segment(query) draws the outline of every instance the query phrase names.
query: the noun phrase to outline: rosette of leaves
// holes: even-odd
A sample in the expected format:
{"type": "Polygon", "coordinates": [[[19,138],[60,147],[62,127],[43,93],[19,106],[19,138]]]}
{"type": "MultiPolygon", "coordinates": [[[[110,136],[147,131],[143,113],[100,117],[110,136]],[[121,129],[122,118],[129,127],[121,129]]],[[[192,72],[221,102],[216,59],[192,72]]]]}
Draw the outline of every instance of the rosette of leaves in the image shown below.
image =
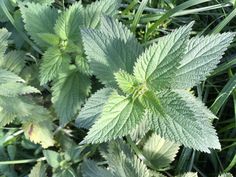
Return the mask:
{"type": "Polygon", "coordinates": [[[25,53],[22,51],[17,51],[17,50],[6,52],[8,44],[8,39],[10,35],[6,29],[0,29],[0,126],[2,127],[12,122],[16,119],[21,122],[25,134],[32,142],[39,143],[45,148],[53,145],[54,143],[52,132],[52,124],[51,117],[49,113],[46,109],[41,106],[37,105],[35,101],[31,99],[29,95],[33,94],[40,93],[40,91],[32,86],[28,86],[25,80],[24,80],[19,76],[25,68],[25,53]]]}
{"type": "Polygon", "coordinates": [[[91,89],[90,72],[87,61],[84,55],[80,30],[82,28],[97,28],[100,23],[100,19],[103,14],[111,16],[116,15],[119,4],[119,1],[113,0],[100,0],[88,5],[85,8],[80,1],[74,3],[70,6],[60,11],[52,6],[48,3],[23,2],[19,5],[26,31],[27,31],[33,41],[44,51],[40,68],[40,82],[42,86],[52,81],[52,99],[53,106],[59,118],[60,124],[62,126],[66,125],[69,121],[73,120],[77,112],[88,95],[91,89]]]}
{"type": "Polygon", "coordinates": [[[99,29],[88,29],[82,30],[82,34],[84,45],[90,68],[97,77],[106,87],[92,95],[81,111],[76,122],[79,127],[89,128],[89,132],[85,138],[83,143],[100,143],[112,140],[121,137],[130,135],[134,131],[145,123],[147,128],[154,131],[159,135],[165,139],[179,143],[191,148],[209,153],[211,149],[220,149],[221,147],[215,130],[212,124],[212,120],[217,117],[211,113],[203,103],[187,90],[195,86],[205,79],[216,67],[227,48],[233,40],[234,34],[230,32],[205,36],[197,36],[190,39],[190,34],[193,23],[183,26],[167,35],[158,39],[158,43],[155,43],[145,48],[138,42],[133,34],[122,24],[111,18],[103,18],[101,28],[99,29]]]}

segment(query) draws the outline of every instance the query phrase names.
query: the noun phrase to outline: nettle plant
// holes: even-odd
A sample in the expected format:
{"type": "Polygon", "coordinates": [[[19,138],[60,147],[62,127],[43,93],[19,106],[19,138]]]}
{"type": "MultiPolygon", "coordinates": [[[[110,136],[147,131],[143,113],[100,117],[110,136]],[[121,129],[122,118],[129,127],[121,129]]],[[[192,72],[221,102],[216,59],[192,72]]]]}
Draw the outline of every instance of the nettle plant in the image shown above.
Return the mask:
{"type": "MultiPolygon", "coordinates": [[[[61,176],[106,177],[164,177],[159,172],[170,168],[170,164],[174,159],[181,145],[201,151],[210,153],[211,149],[221,149],[220,143],[212,123],[216,117],[201,101],[193,95],[192,88],[202,82],[217,66],[222,56],[234,38],[234,32],[189,38],[193,22],[174,31],[163,37],[159,38],[158,42],[148,46],[139,43],[134,34],[124,25],[114,18],[117,15],[120,1],[112,0],[101,0],[85,6],[79,1],[66,8],[59,9],[52,5],[53,0],[32,1],[15,0],[15,6],[17,10],[15,15],[20,17],[21,30],[25,30],[32,40],[23,35],[28,43],[37,45],[31,47],[38,50],[31,53],[20,50],[7,50],[10,34],[6,29],[0,29],[0,126],[5,126],[10,123],[21,124],[26,137],[35,143],[40,143],[44,150],[34,146],[36,152],[44,156],[39,159],[48,163],[38,162],[31,171],[29,177],[40,176],[47,176],[48,166],[52,168],[53,177],[61,176]],[[70,137],[75,127],[73,122],[76,118],[75,124],[79,133],[87,129],[88,133],[80,144],[70,137]],[[106,160],[106,164],[102,166],[90,159],[95,155],[97,160],[106,160]],[[35,87],[29,86],[28,80],[32,80],[40,84],[34,84],[35,87]],[[32,58],[36,59],[36,64],[32,62],[32,58]],[[100,151],[99,157],[94,153],[100,151]],[[39,67],[39,76],[36,74],[39,67]],[[102,84],[97,84],[98,79],[102,84]],[[44,149],[55,146],[51,149],[44,149]]],[[[6,11],[11,9],[6,5],[0,13],[5,23],[11,14],[6,11]]],[[[197,173],[187,173],[179,176],[196,177],[197,173]]],[[[4,145],[10,142],[4,140],[4,145]]],[[[4,171],[0,165],[0,172],[4,171]]]]}
{"type": "Polygon", "coordinates": [[[123,25],[116,20],[109,18],[103,18],[100,29],[88,29],[82,30],[82,36],[85,50],[91,70],[105,86],[102,90],[96,91],[87,102],[82,109],[77,119],[78,126],[90,129],[83,143],[101,143],[133,134],[138,135],[144,135],[147,131],[152,130],[162,137],[169,140],[179,143],[191,148],[209,153],[211,149],[220,149],[220,143],[211,122],[216,116],[211,113],[200,100],[187,90],[194,87],[206,78],[212,70],[216,67],[225,51],[233,39],[234,33],[227,33],[189,38],[193,23],[182,27],[159,39],[158,43],[145,48],[138,42],[133,34],[123,25]]]}

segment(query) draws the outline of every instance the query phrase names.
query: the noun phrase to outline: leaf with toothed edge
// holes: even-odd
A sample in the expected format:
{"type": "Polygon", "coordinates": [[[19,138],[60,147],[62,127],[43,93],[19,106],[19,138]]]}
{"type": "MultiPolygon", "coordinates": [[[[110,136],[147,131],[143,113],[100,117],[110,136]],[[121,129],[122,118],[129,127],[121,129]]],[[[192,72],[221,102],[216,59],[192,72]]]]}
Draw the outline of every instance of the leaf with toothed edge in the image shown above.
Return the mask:
{"type": "Polygon", "coordinates": [[[202,81],[206,79],[206,78],[217,66],[225,51],[232,41],[236,33],[227,32],[229,33],[216,34],[207,36],[195,37],[191,39],[188,43],[187,50],[183,57],[177,70],[175,78],[172,84],[173,88],[186,89],[190,88],[197,85],[202,81]]]}
{"type": "Polygon", "coordinates": [[[109,98],[103,109],[101,116],[95,123],[89,131],[83,142],[90,143],[96,143],[103,142],[118,138],[129,134],[138,124],[142,119],[144,117],[142,117],[144,110],[143,106],[137,101],[139,100],[134,100],[131,98],[119,95],[118,93],[114,91],[109,98]]]}

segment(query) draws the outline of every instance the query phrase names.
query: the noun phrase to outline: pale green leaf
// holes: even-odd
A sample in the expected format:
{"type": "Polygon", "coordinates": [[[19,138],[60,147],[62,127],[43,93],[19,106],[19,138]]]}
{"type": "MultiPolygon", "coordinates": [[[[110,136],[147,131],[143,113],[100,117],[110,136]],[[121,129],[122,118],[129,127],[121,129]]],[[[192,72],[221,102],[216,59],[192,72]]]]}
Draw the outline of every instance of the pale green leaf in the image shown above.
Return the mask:
{"type": "Polygon", "coordinates": [[[0,29],[0,60],[2,59],[7,48],[8,44],[8,38],[10,37],[10,33],[4,28],[0,29]]]}
{"type": "Polygon", "coordinates": [[[59,45],[60,41],[60,39],[56,34],[48,33],[38,33],[38,37],[44,41],[45,42],[53,46],[59,45]]]}
{"type": "Polygon", "coordinates": [[[220,149],[220,144],[218,138],[214,129],[211,123],[210,118],[216,117],[208,111],[201,102],[196,100],[196,98],[186,91],[182,90],[168,91],[169,90],[158,93],[157,96],[160,100],[163,107],[165,111],[164,115],[157,113],[153,114],[149,112],[147,116],[149,117],[150,121],[150,126],[162,137],[171,141],[183,144],[184,146],[209,153],[211,149],[220,149]]]}
{"type": "Polygon", "coordinates": [[[106,28],[113,28],[121,32],[111,33],[107,33],[107,30],[92,30],[90,29],[82,30],[82,36],[85,50],[91,69],[95,75],[99,78],[101,82],[107,85],[113,85],[111,86],[117,85],[113,74],[117,72],[121,69],[131,74],[133,71],[133,66],[136,59],[142,51],[142,47],[137,41],[131,33],[127,33],[128,29],[123,25],[122,25],[116,21],[109,23],[110,22],[105,23],[105,20],[112,20],[108,18],[104,18],[104,24],[101,25],[108,25],[106,24],[113,25],[106,28]]]}
{"type": "Polygon", "coordinates": [[[32,169],[28,177],[47,177],[47,176],[46,172],[47,168],[45,164],[41,162],[38,162],[32,169]]]}
{"type": "Polygon", "coordinates": [[[179,145],[169,141],[162,138],[158,135],[154,133],[153,133],[145,143],[143,149],[143,154],[151,164],[157,168],[164,168],[169,166],[170,164],[174,159],[179,149],[179,145]]]}
{"type": "Polygon", "coordinates": [[[39,93],[41,92],[37,89],[33,87],[25,85],[26,84],[21,83],[7,82],[9,83],[0,84],[0,95],[2,96],[13,97],[17,96],[22,95],[33,93],[39,93]]]}
{"type": "Polygon", "coordinates": [[[230,173],[224,173],[218,176],[219,177],[232,177],[234,176],[230,173]]]}
{"type": "Polygon", "coordinates": [[[138,126],[138,127],[135,128],[130,134],[131,139],[135,141],[138,140],[142,139],[145,135],[150,129],[152,127],[150,127],[148,119],[145,117],[144,117],[138,126]]]}
{"type": "Polygon", "coordinates": [[[1,69],[0,67],[0,84],[11,82],[25,82],[24,80],[15,74],[11,72],[4,69],[1,69]]]}
{"type": "Polygon", "coordinates": [[[81,169],[82,167],[82,173],[83,177],[96,177],[94,176],[99,177],[112,177],[113,175],[109,171],[104,168],[98,166],[95,161],[90,160],[86,159],[83,162],[81,169]]]}
{"type": "Polygon", "coordinates": [[[40,81],[41,85],[43,85],[57,77],[59,73],[65,71],[69,69],[70,58],[67,54],[63,54],[60,50],[60,49],[55,47],[51,47],[44,53],[43,58],[43,60],[40,67],[40,81]]]}
{"type": "Polygon", "coordinates": [[[80,38],[80,28],[82,24],[82,15],[81,15],[83,7],[81,3],[81,1],[79,1],[70,6],[66,11],[62,12],[58,19],[57,20],[54,28],[55,32],[61,39],[66,40],[78,41],[80,38]]]}
{"type": "Polygon", "coordinates": [[[134,92],[136,87],[138,84],[138,82],[134,76],[122,70],[120,70],[120,71],[114,74],[119,87],[124,93],[130,94],[134,92]]]}
{"type": "Polygon", "coordinates": [[[49,121],[45,120],[45,121],[36,122],[34,121],[26,123],[23,124],[23,129],[26,137],[28,138],[35,143],[37,143],[41,144],[43,148],[47,148],[54,145],[54,143],[52,131],[52,123],[49,121]]]}
{"type": "Polygon", "coordinates": [[[11,71],[17,74],[19,74],[21,72],[25,65],[25,52],[21,51],[11,51],[7,53],[2,59],[0,57],[0,67],[9,71],[11,71]]]}
{"type": "Polygon", "coordinates": [[[102,15],[113,16],[117,14],[118,13],[118,9],[121,1],[119,0],[101,0],[94,2],[84,8],[86,9],[83,9],[82,17],[81,18],[83,21],[83,26],[89,28],[95,28],[99,25],[102,15]]]}
{"type": "Polygon", "coordinates": [[[87,136],[86,136],[84,141],[87,143],[96,143],[108,141],[120,137],[127,135],[141,122],[143,116],[144,109],[137,100],[133,100],[132,98],[128,98],[120,95],[116,92],[113,92],[109,98],[103,109],[101,116],[95,123],[89,131],[87,136]]]}
{"type": "Polygon", "coordinates": [[[73,69],[72,69],[68,72],[59,74],[58,78],[54,81],[52,88],[53,92],[52,93],[52,99],[53,105],[58,116],[59,116],[60,124],[64,126],[66,124],[70,121],[74,119],[75,114],[77,113],[89,92],[90,90],[90,82],[89,77],[80,72],[75,68],[73,69]]]}
{"type": "Polygon", "coordinates": [[[28,2],[32,2],[42,4],[51,4],[56,0],[18,0],[16,1],[28,2]]]}
{"type": "Polygon", "coordinates": [[[135,65],[134,70],[134,74],[136,78],[141,82],[146,82],[148,87],[156,89],[161,89],[170,87],[175,75],[175,73],[184,54],[186,49],[190,31],[193,24],[194,23],[190,23],[189,25],[181,27],[168,35],[163,37],[159,39],[158,44],[154,44],[150,47],[140,56],[135,65]]]}
{"type": "Polygon", "coordinates": [[[23,3],[21,4],[20,5],[20,10],[22,14],[23,20],[25,24],[25,28],[31,37],[40,47],[44,48],[49,46],[48,44],[41,39],[38,35],[40,33],[54,33],[54,32],[53,28],[58,15],[57,10],[53,8],[46,4],[32,3],[23,3]]]}
{"type": "Polygon", "coordinates": [[[229,33],[218,34],[206,36],[192,38],[188,43],[187,50],[180,63],[181,64],[178,68],[175,78],[173,81],[172,86],[174,88],[179,88],[183,89],[190,88],[198,84],[202,81],[206,79],[207,75],[208,77],[212,71],[216,68],[218,63],[219,63],[222,56],[232,41],[234,37],[235,33],[229,33]]]}
{"type": "Polygon", "coordinates": [[[112,91],[112,89],[108,88],[104,88],[91,95],[91,97],[87,100],[85,104],[82,108],[76,120],[76,124],[78,127],[82,127],[88,129],[91,127],[100,116],[102,112],[104,105],[107,101],[112,91]]]}
{"type": "Polygon", "coordinates": [[[59,153],[55,151],[51,150],[43,150],[43,153],[46,158],[48,164],[54,168],[58,168],[60,165],[61,158],[59,153]]]}
{"type": "Polygon", "coordinates": [[[109,168],[113,175],[112,177],[149,177],[149,171],[144,163],[133,154],[130,149],[124,142],[120,141],[115,141],[117,142],[113,142],[109,143],[108,148],[102,150],[101,152],[103,156],[108,162],[109,168]]]}
{"type": "Polygon", "coordinates": [[[198,177],[198,174],[197,173],[189,172],[187,173],[182,174],[180,175],[175,176],[177,177],[198,177]]]}

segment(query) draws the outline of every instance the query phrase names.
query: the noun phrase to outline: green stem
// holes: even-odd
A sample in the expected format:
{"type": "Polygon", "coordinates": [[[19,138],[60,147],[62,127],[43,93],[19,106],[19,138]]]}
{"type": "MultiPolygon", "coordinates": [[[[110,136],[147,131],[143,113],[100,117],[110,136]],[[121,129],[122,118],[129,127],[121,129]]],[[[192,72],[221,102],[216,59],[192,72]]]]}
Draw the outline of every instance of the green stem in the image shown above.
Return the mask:
{"type": "Polygon", "coordinates": [[[38,159],[30,159],[20,160],[6,161],[0,161],[0,165],[5,165],[16,164],[20,164],[29,163],[42,161],[46,160],[46,157],[42,157],[38,159]]]}

